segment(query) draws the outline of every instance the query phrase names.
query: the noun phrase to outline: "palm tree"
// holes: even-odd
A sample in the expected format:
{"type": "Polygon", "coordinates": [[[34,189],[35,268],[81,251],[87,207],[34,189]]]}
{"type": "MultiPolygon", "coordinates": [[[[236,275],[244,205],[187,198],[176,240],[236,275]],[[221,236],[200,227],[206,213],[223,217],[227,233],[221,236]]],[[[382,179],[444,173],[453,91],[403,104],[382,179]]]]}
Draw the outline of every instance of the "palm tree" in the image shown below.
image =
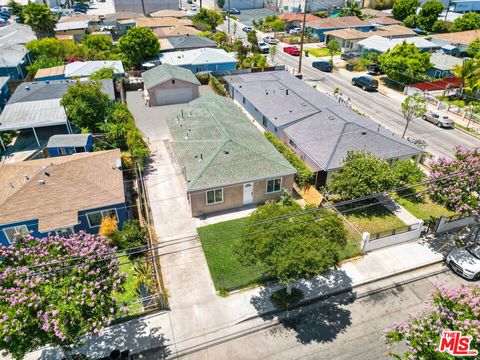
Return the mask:
{"type": "Polygon", "coordinates": [[[474,93],[479,90],[480,86],[480,61],[475,58],[464,61],[462,65],[456,65],[452,70],[452,72],[456,77],[461,79],[461,87],[460,92],[462,95],[465,91],[470,93],[474,93]]]}
{"type": "Polygon", "coordinates": [[[353,1],[347,1],[347,3],[345,7],[340,10],[339,16],[341,17],[350,16],[354,16],[361,17],[362,15],[362,10],[361,8],[355,0],[351,0],[353,1]]]}

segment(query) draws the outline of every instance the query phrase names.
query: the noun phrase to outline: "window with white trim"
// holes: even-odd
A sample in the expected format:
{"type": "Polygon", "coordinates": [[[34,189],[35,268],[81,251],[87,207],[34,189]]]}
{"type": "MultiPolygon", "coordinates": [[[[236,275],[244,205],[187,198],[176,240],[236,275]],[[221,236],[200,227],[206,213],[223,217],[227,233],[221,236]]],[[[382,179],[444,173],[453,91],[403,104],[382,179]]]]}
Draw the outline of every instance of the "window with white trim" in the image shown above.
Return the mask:
{"type": "Polygon", "coordinates": [[[267,194],[281,191],[282,183],[282,178],[275,178],[277,179],[273,179],[267,180],[267,188],[266,190],[267,194]]]}
{"type": "Polygon", "coordinates": [[[206,201],[207,205],[217,204],[218,203],[222,203],[223,201],[223,188],[219,188],[221,189],[215,189],[206,191],[206,201]]]}
{"type": "Polygon", "coordinates": [[[74,234],[74,230],[73,227],[67,227],[69,228],[65,228],[57,229],[56,232],[57,236],[61,238],[63,237],[66,238],[74,234]]]}
{"type": "Polygon", "coordinates": [[[112,208],[114,209],[100,210],[102,211],[91,212],[86,214],[88,222],[90,227],[96,227],[100,226],[103,219],[104,218],[109,217],[114,218],[118,223],[118,215],[116,209],[112,208]]]}
{"type": "Polygon", "coordinates": [[[15,226],[3,229],[4,232],[7,239],[10,243],[14,243],[15,241],[15,236],[17,233],[22,235],[26,235],[29,233],[27,228],[26,225],[21,225],[19,226],[15,226]]]}

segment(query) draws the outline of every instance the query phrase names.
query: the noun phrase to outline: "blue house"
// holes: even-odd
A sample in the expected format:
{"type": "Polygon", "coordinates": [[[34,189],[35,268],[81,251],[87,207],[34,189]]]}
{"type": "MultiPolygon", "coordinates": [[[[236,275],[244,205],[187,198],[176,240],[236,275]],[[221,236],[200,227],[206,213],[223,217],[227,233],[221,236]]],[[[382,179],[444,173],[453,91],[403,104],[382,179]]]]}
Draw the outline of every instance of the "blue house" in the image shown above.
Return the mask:
{"type": "Polygon", "coordinates": [[[307,22],[306,25],[306,30],[314,33],[318,37],[321,42],[325,41],[325,32],[334,30],[345,29],[349,28],[354,29],[361,31],[368,32],[375,27],[370,22],[364,21],[355,16],[347,16],[345,17],[329,18],[325,18],[317,21],[307,22]]]}
{"type": "Polygon", "coordinates": [[[103,218],[112,217],[117,220],[117,225],[120,229],[128,216],[119,149],[34,160],[0,165],[0,244],[6,246],[13,242],[17,232],[23,234],[30,233],[37,238],[51,234],[65,236],[82,231],[97,234],[103,218]]]}
{"type": "Polygon", "coordinates": [[[426,74],[427,75],[434,78],[441,79],[447,77],[455,77],[451,70],[456,66],[460,66],[463,64],[463,60],[460,58],[452,56],[447,54],[437,53],[432,53],[430,59],[432,66],[426,74]]]}
{"type": "Polygon", "coordinates": [[[159,56],[160,62],[163,64],[168,64],[177,66],[191,70],[193,73],[215,71],[222,71],[235,70],[237,66],[237,59],[233,56],[222,49],[204,48],[186,51],[179,51],[164,53],[159,56]]]}
{"type": "Polygon", "coordinates": [[[94,142],[92,134],[62,134],[58,135],[51,136],[47,144],[46,148],[50,156],[53,157],[70,155],[78,153],[89,152],[93,151],[94,142]]]}
{"type": "Polygon", "coordinates": [[[7,76],[14,80],[22,80],[27,76],[28,72],[26,68],[28,66],[33,62],[33,55],[23,46],[28,42],[37,38],[29,26],[18,24],[12,24],[4,27],[0,28],[0,76],[7,76]]]}
{"type": "Polygon", "coordinates": [[[8,85],[8,81],[11,79],[8,77],[0,77],[0,113],[3,108],[4,108],[10,97],[10,93],[8,85]]]}

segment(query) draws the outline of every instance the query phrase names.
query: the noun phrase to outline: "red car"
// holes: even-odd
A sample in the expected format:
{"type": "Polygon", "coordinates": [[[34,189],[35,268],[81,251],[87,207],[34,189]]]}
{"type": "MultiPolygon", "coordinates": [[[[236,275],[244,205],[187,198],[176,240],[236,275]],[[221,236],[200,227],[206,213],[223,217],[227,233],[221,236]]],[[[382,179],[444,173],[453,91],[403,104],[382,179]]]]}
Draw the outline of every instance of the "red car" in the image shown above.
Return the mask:
{"type": "Polygon", "coordinates": [[[287,46],[283,48],[283,51],[289,54],[294,56],[298,56],[300,55],[300,51],[298,47],[296,46],[287,46]]]}

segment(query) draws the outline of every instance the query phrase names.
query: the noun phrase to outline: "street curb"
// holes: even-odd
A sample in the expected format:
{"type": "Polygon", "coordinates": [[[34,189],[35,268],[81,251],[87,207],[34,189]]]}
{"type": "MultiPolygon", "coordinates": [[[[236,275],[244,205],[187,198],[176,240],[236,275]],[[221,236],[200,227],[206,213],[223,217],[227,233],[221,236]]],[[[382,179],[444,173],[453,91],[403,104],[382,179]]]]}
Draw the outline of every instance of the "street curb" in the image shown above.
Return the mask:
{"type": "Polygon", "coordinates": [[[476,139],[480,139],[480,136],[478,135],[476,135],[463,129],[459,127],[455,127],[455,129],[460,131],[473,137],[476,139]]]}
{"type": "MultiPolygon", "coordinates": [[[[301,301],[287,310],[273,309],[262,313],[258,313],[247,316],[236,322],[235,324],[237,324],[270,315],[272,315],[286,311],[292,310],[302,306],[306,305],[332,297],[352,290],[356,288],[392,278],[403,274],[438,264],[444,262],[443,258],[439,260],[427,262],[398,272],[392,273],[367,280],[351,286],[345,286],[333,291],[307,299],[301,301]]],[[[385,291],[381,288],[372,290],[373,294],[377,291],[385,291]]],[[[398,286],[403,283],[395,283],[392,287],[398,286]]],[[[430,274],[421,276],[420,278],[431,275],[430,274]]],[[[440,271],[443,272],[449,269],[447,268],[440,271]]],[[[406,283],[410,282],[410,280],[404,282],[406,283]]]]}

